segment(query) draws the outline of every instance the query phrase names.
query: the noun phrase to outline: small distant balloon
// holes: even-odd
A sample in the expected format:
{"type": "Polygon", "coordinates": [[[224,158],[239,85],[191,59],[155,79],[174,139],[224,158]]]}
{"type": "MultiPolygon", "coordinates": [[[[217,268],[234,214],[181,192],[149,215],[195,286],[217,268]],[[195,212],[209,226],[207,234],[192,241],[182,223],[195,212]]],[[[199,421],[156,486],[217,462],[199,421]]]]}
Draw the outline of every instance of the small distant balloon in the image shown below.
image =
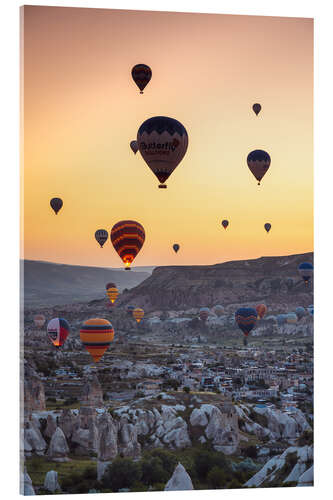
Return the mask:
{"type": "Polygon", "coordinates": [[[131,305],[128,305],[126,308],[126,310],[128,314],[128,315],[132,316],[133,314],[134,309],[135,311],[135,306],[131,305]]]}
{"type": "Polygon", "coordinates": [[[35,326],[37,326],[39,328],[43,327],[43,324],[44,326],[46,320],[45,316],[41,314],[38,314],[33,317],[34,322],[35,326]]]}
{"type": "Polygon", "coordinates": [[[65,319],[61,318],[54,318],[49,321],[47,328],[47,334],[50,340],[54,346],[58,348],[62,346],[65,342],[69,334],[70,328],[69,324],[65,319]]]}
{"type": "Polygon", "coordinates": [[[218,317],[222,316],[224,313],[224,307],[222,305],[218,304],[214,306],[213,311],[218,317]]]}
{"type": "Polygon", "coordinates": [[[134,140],[130,142],[130,146],[132,150],[134,153],[135,154],[136,154],[139,148],[138,147],[137,141],[135,140],[134,140]]]}
{"type": "Polygon", "coordinates": [[[258,314],[258,316],[261,320],[264,317],[267,311],[267,306],[264,304],[260,304],[256,306],[256,310],[258,314]]]}
{"type": "Polygon", "coordinates": [[[255,114],[258,115],[261,110],[261,105],[258,103],[254,103],[256,104],[253,104],[252,108],[255,114]]]}
{"type": "Polygon", "coordinates": [[[119,294],[119,292],[117,288],[115,287],[111,287],[107,289],[106,293],[111,303],[113,304],[117,298],[119,294]]]}
{"type": "Polygon", "coordinates": [[[298,306],[295,311],[298,319],[300,319],[304,316],[306,315],[306,311],[304,307],[300,306],[298,306]]]}
{"type": "Polygon", "coordinates": [[[136,64],[132,69],[132,77],[134,81],[140,90],[140,94],[143,94],[144,89],[152,78],[152,72],[150,67],[144,64],[136,64]]]}
{"type": "Polygon", "coordinates": [[[269,232],[271,228],[271,224],[270,223],[266,223],[265,222],[264,227],[267,233],[269,232]]]}
{"type": "Polygon", "coordinates": [[[140,308],[135,308],[132,313],[133,316],[137,323],[140,323],[144,316],[144,310],[140,308]]]}
{"type": "Polygon", "coordinates": [[[107,291],[109,288],[116,288],[116,284],[112,282],[108,282],[110,283],[107,283],[105,287],[107,291]]]}
{"type": "Polygon", "coordinates": [[[268,153],[262,150],[255,150],[250,152],[247,158],[247,163],[249,168],[251,172],[257,180],[260,186],[260,182],[266,173],[270,166],[271,159],[268,153]]]}
{"type": "Polygon", "coordinates": [[[238,326],[241,329],[245,336],[249,336],[248,335],[256,325],[257,319],[257,313],[256,309],[252,308],[244,307],[245,308],[240,308],[236,311],[235,315],[235,319],[238,326]]]}
{"type": "Polygon", "coordinates": [[[178,252],[180,247],[179,244],[174,244],[173,246],[173,250],[175,251],[176,254],[178,252]]]}
{"type": "Polygon", "coordinates": [[[229,221],[227,220],[223,220],[222,223],[222,227],[223,225],[224,229],[228,229],[227,228],[229,224],[229,221]]]}
{"type": "Polygon", "coordinates": [[[202,307],[199,312],[199,317],[204,323],[208,319],[210,312],[209,308],[207,307],[202,307]]]}
{"type": "Polygon", "coordinates": [[[298,266],[298,270],[300,275],[304,281],[306,286],[307,285],[308,285],[313,275],[313,266],[311,263],[307,262],[303,262],[298,266]]]}
{"type": "Polygon", "coordinates": [[[57,216],[58,211],[59,212],[63,205],[63,203],[62,199],[58,198],[52,198],[50,201],[50,205],[51,207],[54,211],[57,216]]]}
{"type": "Polygon", "coordinates": [[[105,242],[107,241],[108,237],[108,232],[104,229],[100,229],[95,232],[95,238],[99,244],[101,248],[102,248],[105,242]]]}

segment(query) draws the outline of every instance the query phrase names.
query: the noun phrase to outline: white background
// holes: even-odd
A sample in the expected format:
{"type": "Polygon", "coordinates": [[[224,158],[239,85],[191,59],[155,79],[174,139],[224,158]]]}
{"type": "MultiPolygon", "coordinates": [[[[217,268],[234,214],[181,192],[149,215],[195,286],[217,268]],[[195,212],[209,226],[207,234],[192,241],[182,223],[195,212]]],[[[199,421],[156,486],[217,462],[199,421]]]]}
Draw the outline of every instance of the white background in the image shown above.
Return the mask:
{"type": "MultiPolygon", "coordinates": [[[[29,1],[28,5],[39,5],[152,10],[160,10],[230,14],[311,17],[315,18],[315,120],[314,124],[315,154],[314,160],[315,212],[315,488],[299,488],[203,491],[191,492],[149,493],[149,499],[186,497],[190,500],[198,500],[204,498],[240,498],[249,499],[280,498],[282,494],[284,498],[332,498],[333,466],[332,462],[333,446],[333,403],[332,377],[333,331],[331,318],[333,307],[332,244],[333,134],[332,120],[333,114],[333,97],[332,58],[333,44],[332,0],[268,0],[264,1],[250,0],[204,0],[170,0],[166,2],[146,0],[75,1],[41,2],[29,1]]],[[[2,0],[0,14],[1,57],[0,61],[1,73],[0,79],[1,91],[0,120],[1,127],[0,172],[1,262],[0,285],[1,344],[0,453],[1,462],[0,475],[0,496],[5,499],[18,497],[19,485],[19,250],[20,184],[19,159],[19,7],[21,3],[15,0],[2,0]]],[[[147,496],[142,493],[128,493],[125,498],[139,500],[147,496]]],[[[82,495],[70,495],[71,499],[82,498],[82,495]]]]}

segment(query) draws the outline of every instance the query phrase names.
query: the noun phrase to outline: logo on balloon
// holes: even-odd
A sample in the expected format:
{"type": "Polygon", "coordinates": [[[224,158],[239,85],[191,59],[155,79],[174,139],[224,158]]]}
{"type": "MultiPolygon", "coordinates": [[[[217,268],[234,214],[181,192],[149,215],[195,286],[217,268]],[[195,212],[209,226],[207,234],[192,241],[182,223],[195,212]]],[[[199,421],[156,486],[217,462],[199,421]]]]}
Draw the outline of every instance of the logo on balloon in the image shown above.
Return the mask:
{"type": "Polygon", "coordinates": [[[172,142],[157,143],[155,142],[149,143],[141,142],[140,145],[140,149],[146,153],[144,154],[169,154],[169,150],[170,151],[174,152],[179,145],[180,143],[175,137],[172,142]]]}

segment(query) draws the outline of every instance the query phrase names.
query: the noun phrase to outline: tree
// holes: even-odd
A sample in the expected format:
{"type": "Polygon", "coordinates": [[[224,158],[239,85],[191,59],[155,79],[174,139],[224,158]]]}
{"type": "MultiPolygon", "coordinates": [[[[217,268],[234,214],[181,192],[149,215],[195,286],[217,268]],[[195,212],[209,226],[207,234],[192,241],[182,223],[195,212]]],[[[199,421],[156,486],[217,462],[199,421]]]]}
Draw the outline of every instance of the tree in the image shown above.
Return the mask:
{"type": "Polygon", "coordinates": [[[226,478],[224,470],[217,466],[215,466],[208,472],[207,476],[207,480],[210,486],[214,489],[222,488],[226,483],[226,478]]]}
{"type": "Polygon", "coordinates": [[[104,488],[110,489],[115,492],[122,488],[131,488],[135,483],[141,479],[142,473],[141,469],[140,464],[132,461],[131,459],[118,457],[108,466],[103,477],[102,482],[104,488]]]}

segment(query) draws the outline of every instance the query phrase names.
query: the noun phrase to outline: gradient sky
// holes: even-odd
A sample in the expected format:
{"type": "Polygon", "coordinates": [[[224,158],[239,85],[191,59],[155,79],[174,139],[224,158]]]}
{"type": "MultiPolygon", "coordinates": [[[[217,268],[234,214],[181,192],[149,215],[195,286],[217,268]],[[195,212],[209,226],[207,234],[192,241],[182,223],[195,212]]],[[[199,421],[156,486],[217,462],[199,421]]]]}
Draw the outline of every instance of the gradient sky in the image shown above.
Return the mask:
{"type": "Polygon", "coordinates": [[[224,261],[313,251],[313,19],[129,11],[28,6],[22,9],[24,50],[23,94],[24,160],[22,169],[24,228],[22,250],[24,258],[82,265],[121,267],[122,263],[109,240],[101,250],[94,238],[95,229],[109,229],[121,219],[135,219],[146,229],[146,241],[134,265],[211,264],[224,261]],[[189,137],[189,148],[184,158],[167,182],[167,190],[158,189],[158,182],[139,154],[134,155],[128,146],[143,121],[158,114],[177,118],[186,127],[189,137]],[[273,159],[260,187],[246,166],[247,153],[255,149],[265,149],[273,159]],[[148,64],[152,69],[152,79],[141,96],[131,77],[131,68],[138,63],[148,64]],[[49,205],[50,197],[59,196],[65,201],[62,209],[56,217],[49,205]],[[261,102],[262,110],[257,118],[252,110],[254,102],[261,102]],[[226,232],[220,225],[224,217],[231,222],[226,232]],[[171,248],[175,241],[182,247],[176,256],[171,248]],[[263,228],[265,221],[273,225],[268,235],[263,228]]]}

